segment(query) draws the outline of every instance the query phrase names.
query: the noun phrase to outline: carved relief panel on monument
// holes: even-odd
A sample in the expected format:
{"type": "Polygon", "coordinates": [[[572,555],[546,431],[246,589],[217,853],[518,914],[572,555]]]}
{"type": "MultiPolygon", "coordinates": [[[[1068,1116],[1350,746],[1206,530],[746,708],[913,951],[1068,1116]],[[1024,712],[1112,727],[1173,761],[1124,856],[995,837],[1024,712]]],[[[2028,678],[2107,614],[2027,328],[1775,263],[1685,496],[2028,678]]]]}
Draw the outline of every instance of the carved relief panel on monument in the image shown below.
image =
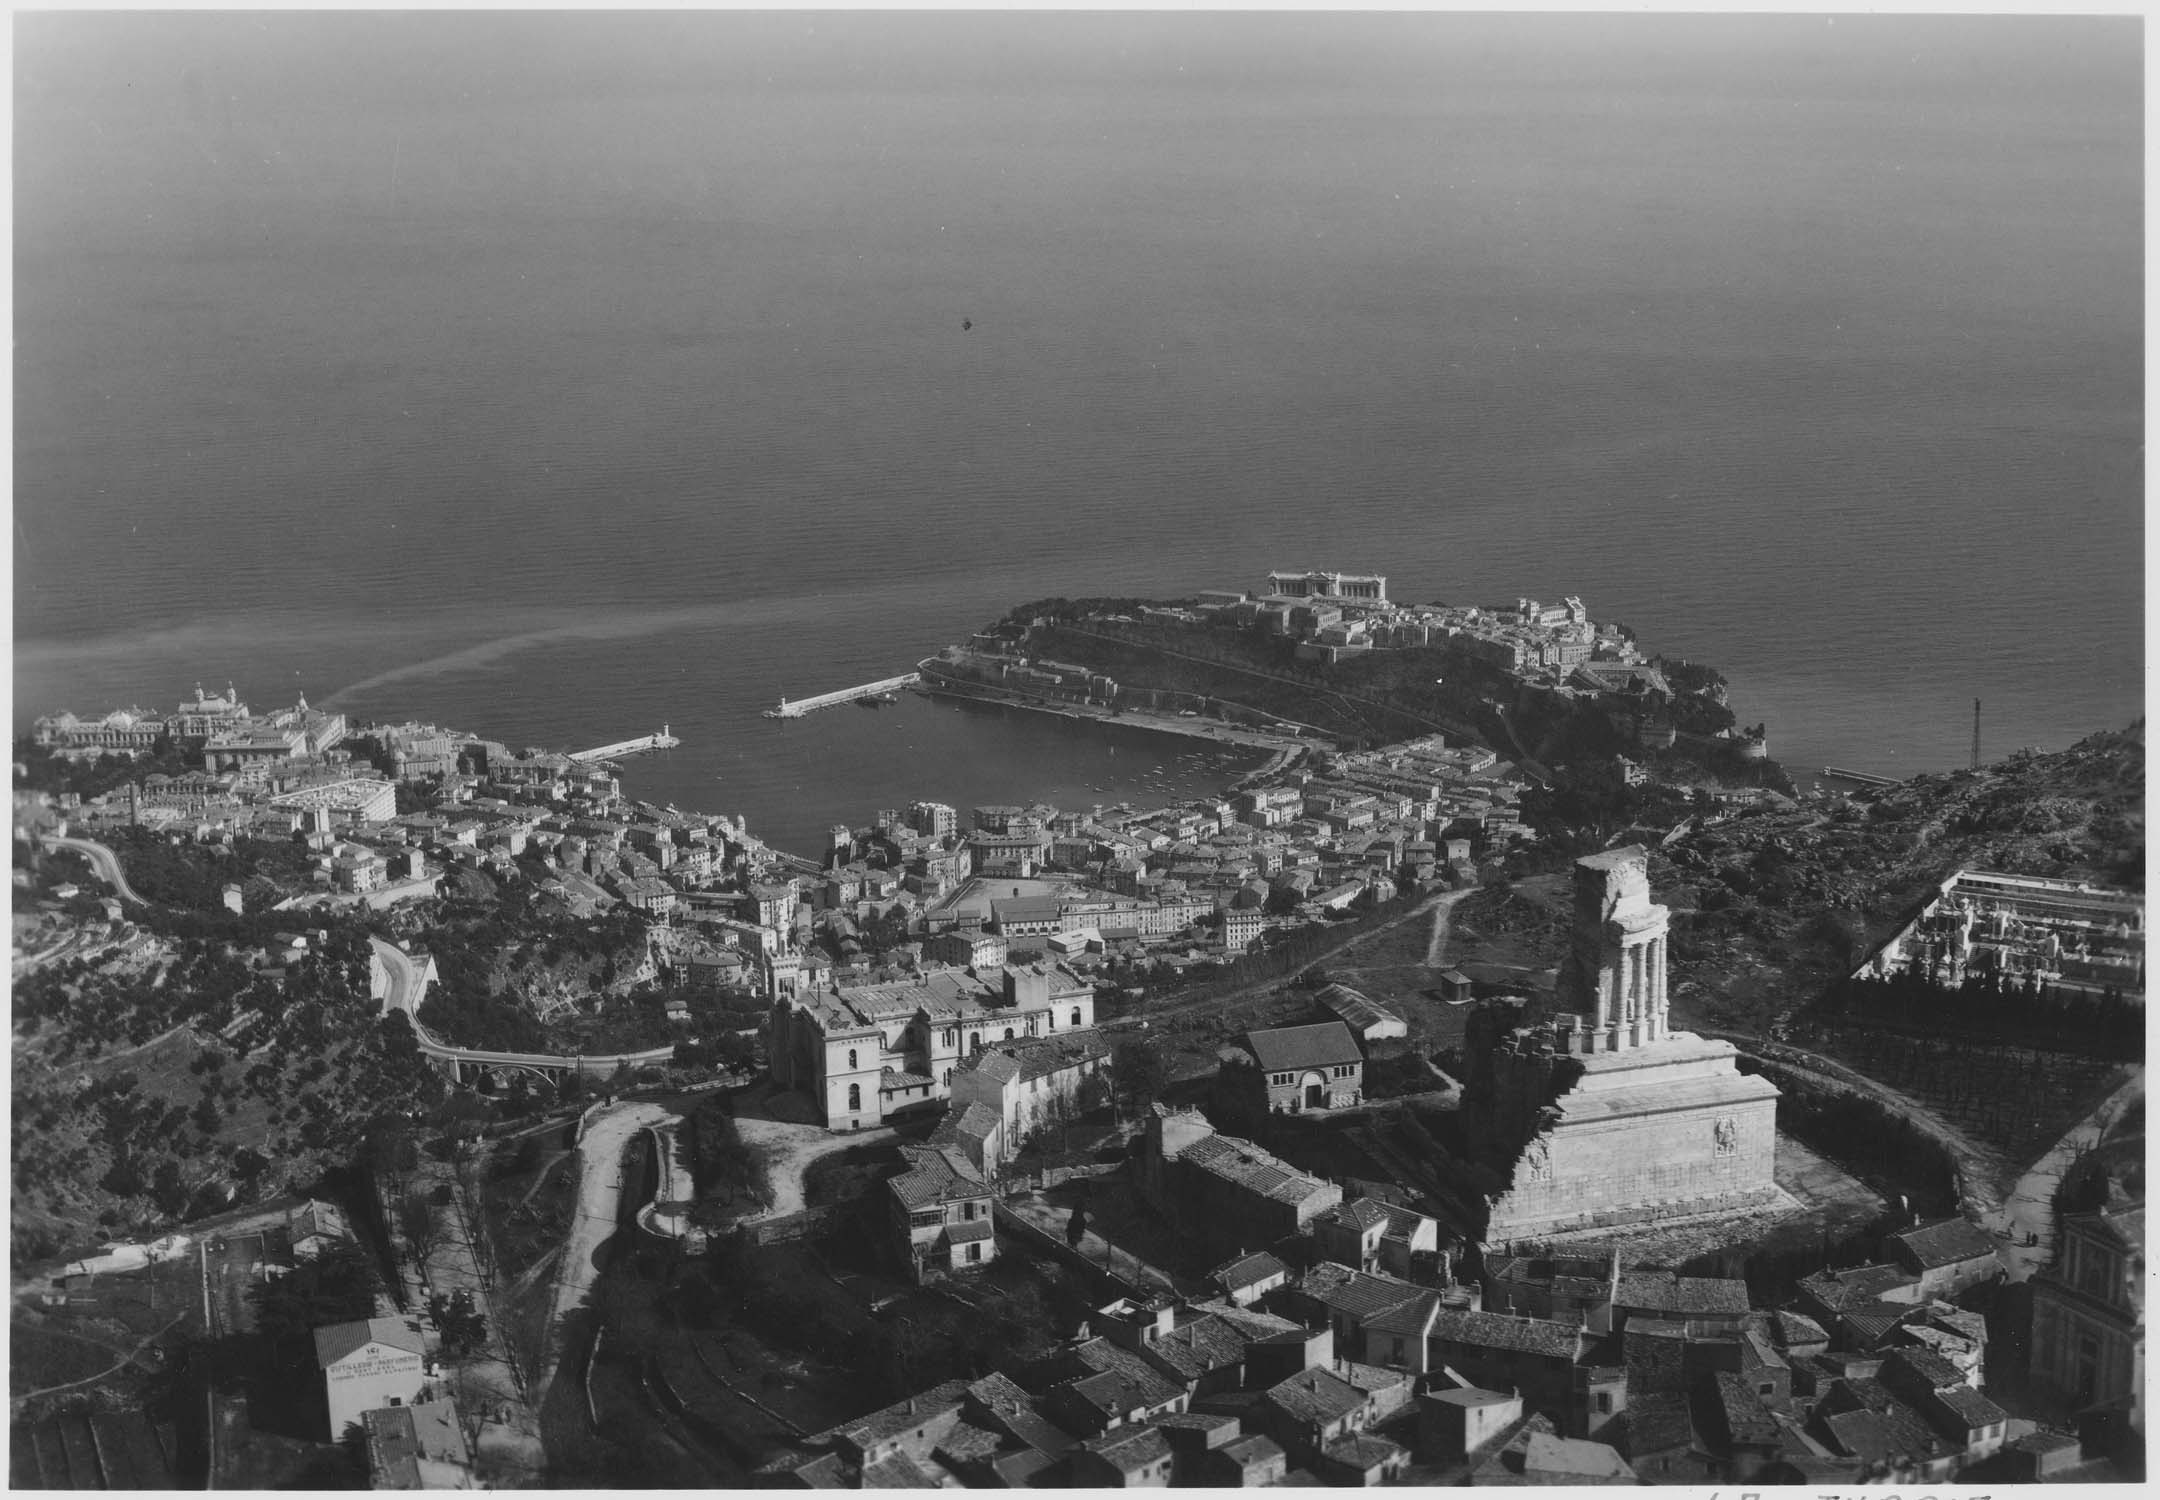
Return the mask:
{"type": "Polygon", "coordinates": [[[1715,1154],[1720,1157],[1733,1156],[1738,1152],[1738,1123],[1732,1116],[1723,1116],[1716,1121],[1713,1130],[1715,1154]]]}

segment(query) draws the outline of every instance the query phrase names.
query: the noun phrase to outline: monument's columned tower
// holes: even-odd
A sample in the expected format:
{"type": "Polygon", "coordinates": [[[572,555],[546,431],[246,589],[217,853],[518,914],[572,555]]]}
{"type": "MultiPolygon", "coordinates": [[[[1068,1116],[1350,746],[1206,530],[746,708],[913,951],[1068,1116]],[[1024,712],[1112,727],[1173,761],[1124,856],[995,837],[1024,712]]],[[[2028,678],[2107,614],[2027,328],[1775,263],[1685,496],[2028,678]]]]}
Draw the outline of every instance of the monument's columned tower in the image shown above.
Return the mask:
{"type": "Polygon", "coordinates": [[[1646,855],[1638,846],[1585,857],[1575,864],[1573,941],[1559,979],[1559,1006],[1576,1017],[1577,1046],[1584,1052],[1607,1052],[1656,1043],[1667,1036],[1666,952],[1669,909],[1650,900],[1646,855]]]}
{"type": "Polygon", "coordinates": [[[1666,978],[1668,909],[1650,900],[1647,851],[1632,846],[1580,859],[1574,869],[1574,936],[1559,976],[1556,1013],[1548,1023],[1515,1028],[1496,1040],[1486,1065],[1473,1069],[1481,1097],[1468,1102],[1475,1132],[1513,1164],[1509,1188],[1491,1198],[1485,1241],[1495,1244],[1578,1229],[1602,1228],[1768,1205],[1779,1198],[1773,1179],[1777,1090],[1767,1079],[1738,1073],[1733,1045],[1669,1029],[1666,978]]]}

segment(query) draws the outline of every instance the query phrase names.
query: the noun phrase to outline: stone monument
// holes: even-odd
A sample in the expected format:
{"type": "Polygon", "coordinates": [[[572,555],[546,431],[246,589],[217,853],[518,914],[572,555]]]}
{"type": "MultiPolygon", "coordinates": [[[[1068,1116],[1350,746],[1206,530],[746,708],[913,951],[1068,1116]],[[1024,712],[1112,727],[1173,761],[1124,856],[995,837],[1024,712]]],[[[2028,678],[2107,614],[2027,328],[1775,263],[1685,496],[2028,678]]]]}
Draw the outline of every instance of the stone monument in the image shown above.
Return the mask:
{"type": "Polygon", "coordinates": [[[1474,1061],[1464,1116],[1473,1138],[1494,1159],[1512,1163],[1508,1188],[1489,1197],[1488,1245],[1580,1229],[1602,1228],[1763,1206],[1781,1199],[1773,1179],[1777,1089],[1765,1078],[1739,1074],[1732,1044],[1669,1029],[1666,984],[1667,908],[1650,900],[1647,852],[1634,846],[1582,858],[1574,868],[1574,934],[1558,980],[1557,1013],[1541,1025],[1519,1026],[1521,1001],[1484,1006],[1467,1044],[1474,1061]]]}

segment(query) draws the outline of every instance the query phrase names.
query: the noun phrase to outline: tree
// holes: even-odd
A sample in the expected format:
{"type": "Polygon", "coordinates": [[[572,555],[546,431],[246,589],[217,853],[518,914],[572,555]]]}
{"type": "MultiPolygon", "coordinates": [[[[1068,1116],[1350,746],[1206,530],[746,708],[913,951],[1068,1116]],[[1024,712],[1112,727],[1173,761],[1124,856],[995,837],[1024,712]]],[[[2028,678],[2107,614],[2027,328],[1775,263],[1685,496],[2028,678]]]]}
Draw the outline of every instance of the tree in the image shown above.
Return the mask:
{"type": "Polygon", "coordinates": [[[314,1259],[301,1261],[289,1274],[259,1283],[251,1290],[258,1330],[274,1341],[307,1337],[317,1327],[365,1318],[373,1313],[375,1276],[372,1260],[359,1245],[341,1241],[325,1247],[314,1259]]]}
{"type": "Polygon", "coordinates": [[[1168,1067],[1160,1049],[1144,1042],[1129,1041],[1118,1044],[1112,1055],[1113,1086],[1121,1108],[1137,1113],[1158,1099],[1169,1080],[1168,1067]]]}
{"type": "Polygon", "coordinates": [[[454,1358],[467,1356],[484,1348],[486,1335],[485,1317],[478,1311],[469,1288],[458,1288],[451,1294],[435,1293],[429,1301],[429,1312],[441,1333],[443,1349],[454,1358]]]}
{"type": "Polygon", "coordinates": [[[427,1193],[415,1187],[405,1192],[398,1201],[400,1226],[417,1262],[424,1265],[439,1242],[439,1234],[427,1193]]]}

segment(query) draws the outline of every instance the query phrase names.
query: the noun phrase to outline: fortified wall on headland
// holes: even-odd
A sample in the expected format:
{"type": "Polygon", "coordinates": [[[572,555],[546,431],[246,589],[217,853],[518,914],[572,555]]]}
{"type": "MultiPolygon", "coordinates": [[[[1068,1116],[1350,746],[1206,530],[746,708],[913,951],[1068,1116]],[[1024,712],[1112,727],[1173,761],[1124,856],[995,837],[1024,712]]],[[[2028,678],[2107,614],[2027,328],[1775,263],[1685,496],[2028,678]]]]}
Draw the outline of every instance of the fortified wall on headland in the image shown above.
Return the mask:
{"type": "Polygon", "coordinates": [[[1543,1024],[1522,1026],[1522,1001],[1488,1002],[1473,1019],[1465,1050],[1472,1062],[1464,1116],[1474,1142],[1491,1158],[1512,1162],[1509,1186],[1490,1200],[1485,1243],[1492,1245],[1577,1229],[1601,1228],[1763,1206],[1779,1198],[1773,1178],[1777,1090],[1766,1078],[1739,1074],[1732,1044],[1668,1029],[1666,986],[1667,908],[1650,901],[1647,851],[1632,846],[1580,859],[1575,866],[1573,940],[1558,982],[1559,1013],[1543,1024]]]}

